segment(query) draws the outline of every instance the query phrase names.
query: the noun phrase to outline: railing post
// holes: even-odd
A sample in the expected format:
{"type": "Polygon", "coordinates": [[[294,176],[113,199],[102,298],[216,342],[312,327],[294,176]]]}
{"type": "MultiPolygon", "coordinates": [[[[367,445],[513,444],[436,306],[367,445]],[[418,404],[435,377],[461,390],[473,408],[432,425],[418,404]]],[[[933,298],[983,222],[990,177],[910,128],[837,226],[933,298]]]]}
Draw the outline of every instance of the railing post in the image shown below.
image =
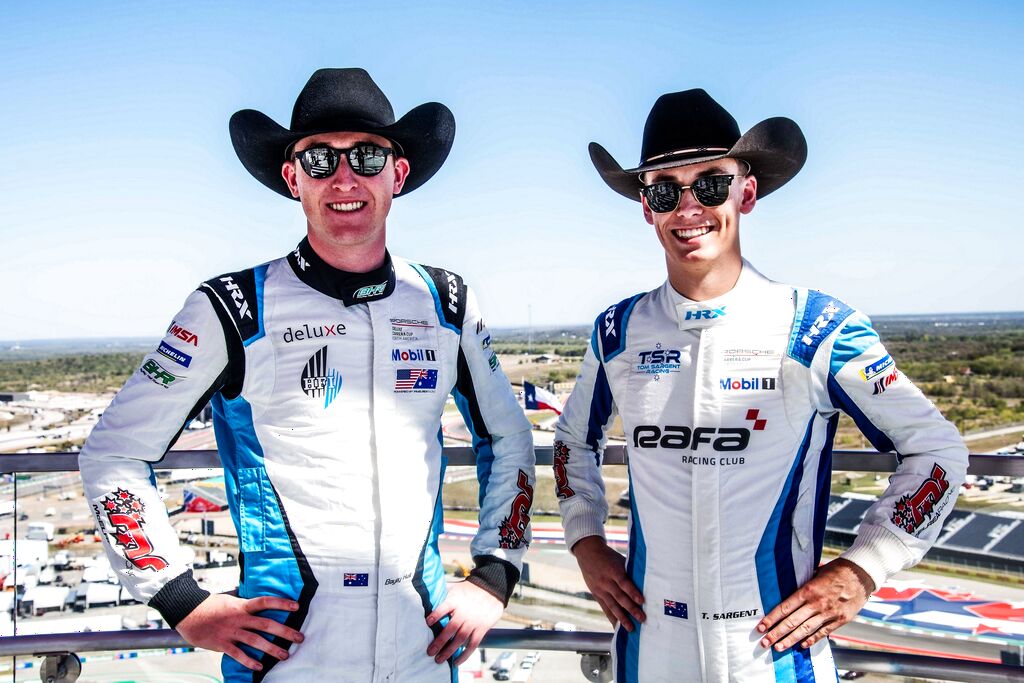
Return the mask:
{"type": "Polygon", "coordinates": [[[610,654],[606,653],[593,653],[585,652],[581,653],[581,668],[582,672],[587,679],[595,683],[609,683],[613,680],[612,663],[610,654]]]}
{"type": "Polygon", "coordinates": [[[73,683],[77,681],[82,671],[81,662],[76,653],[58,652],[56,653],[39,653],[35,656],[41,656],[45,658],[40,671],[40,676],[43,683],[73,683]]]}

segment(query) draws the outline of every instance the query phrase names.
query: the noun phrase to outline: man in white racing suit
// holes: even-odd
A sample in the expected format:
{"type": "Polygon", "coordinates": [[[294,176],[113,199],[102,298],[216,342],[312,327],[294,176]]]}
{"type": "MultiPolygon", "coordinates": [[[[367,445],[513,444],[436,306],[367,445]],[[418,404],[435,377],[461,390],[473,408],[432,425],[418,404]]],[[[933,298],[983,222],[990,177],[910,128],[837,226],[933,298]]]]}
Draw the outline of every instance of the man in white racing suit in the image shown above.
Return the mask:
{"type": "Polygon", "coordinates": [[[919,561],[939,533],[943,518],[951,511],[966,470],[967,452],[956,430],[896,366],[866,316],[831,295],[769,281],[740,256],[739,218],[798,172],[806,157],[806,144],[798,125],[786,118],[767,119],[742,136],[733,117],[701,89],[661,96],[647,120],[640,166],[624,171],[601,146],[591,143],[591,157],[607,185],[641,204],[665,251],[669,279],[657,289],[625,299],[600,314],[574,390],[558,422],[553,467],[567,541],[593,594],[617,629],[612,647],[617,682],[701,681],[835,681],[836,673],[825,636],[855,616],[870,594],[892,574],[919,561]],[[900,463],[886,490],[867,513],[853,545],[838,558],[819,567],[829,497],[832,444],[840,410],[850,416],[879,452],[896,451],[900,463]],[[618,414],[627,442],[631,510],[628,560],[609,548],[603,532],[608,509],[600,467],[607,431],[618,414]]]}
{"type": "Polygon", "coordinates": [[[385,248],[385,222],[393,196],[405,195],[429,179],[449,154],[455,123],[449,109],[438,103],[421,105],[396,122],[390,103],[364,70],[317,70],[298,97],[289,130],[252,109],[236,113],[230,124],[235,149],[248,171],[273,190],[302,202],[308,234],[290,255],[206,281],[188,298],[161,341],[119,393],[84,446],[79,460],[86,491],[119,578],[139,600],[156,608],[192,644],[225,652],[222,668],[225,681],[454,681],[460,664],[499,617],[517,581],[526,548],[534,479],[531,430],[493,353],[473,292],[453,272],[392,257],[385,248]],[[153,469],[182,428],[207,402],[211,402],[231,515],[238,532],[241,572],[238,596],[207,593],[193,577],[190,551],[181,547],[154,484],[153,469]],[[480,485],[480,529],[470,547],[476,564],[467,580],[447,585],[437,543],[443,528],[441,490],[446,462],[442,454],[441,417],[451,392],[472,433],[480,485]]]}

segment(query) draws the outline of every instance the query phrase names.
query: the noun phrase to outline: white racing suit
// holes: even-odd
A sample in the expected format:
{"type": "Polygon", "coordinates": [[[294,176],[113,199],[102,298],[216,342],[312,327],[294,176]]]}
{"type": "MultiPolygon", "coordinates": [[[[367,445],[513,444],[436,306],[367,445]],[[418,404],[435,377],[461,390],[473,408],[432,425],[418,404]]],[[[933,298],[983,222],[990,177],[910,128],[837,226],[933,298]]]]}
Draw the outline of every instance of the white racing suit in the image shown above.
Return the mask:
{"type": "Polygon", "coordinates": [[[153,468],[190,418],[211,400],[230,509],[240,539],[240,597],[277,596],[297,600],[299,611],[263,613],[305,633],[283,663],[245,646],[265,667],[255,674],[226,656],[222,667],[225,681],[452,681],[458,676],[451,664],[436,665],[425,649],[446,621],[428,629],[424,619],[447,595],[437,536],[443,531],[441,488],[445,470],[440,419],[450,392],[472,432],[480,484],[480,530],[470,546],[476,565],[469,579],[506,603],[517,580],[529,537],[528,524],[534,481],[531,429],[493,352],[473,294],[456,274],[388,257],[382,267],[365,275],[337,271],[320,259],[305,240],[288,257],[207,281],[189,297],[158,346],[121,390],[86,443],[79,460],[86,491],[119,578],[138,600],[156,607],[173,627],[208,595],[193,578],[189,550],[181,546],[154,485],[153,468]]]}
{"type": "Polygon", "coordinates": [[[880,452],[896,451],[901,461],[882,497],[867,512],[854,544],[842,555],[864,569],[879,587],[894,573],[919,561],[939,533],[942,520],[952,509],[967,467],[967,452],[957,431],[896,367],[865,315],[822,293],[770,282],[745,262],[736,287],[718,299],[697,303],[680,296],[669,284],[614,305],[600,315],[576,385],[557,427],[554,466],[567,547],[589,535],[603,536],[607,505],[599,466],[609,426],[618,413],[628,444],[631,513],[627,573],[644,595],[647,620],[632,633],[619,627],[614,640],[615,675],[618,683],[700,681],[835,681],[836,673],[827,641],[779,653],[759,647],[758,620],[812,577],[820,559],[830,492],[831,452],[839,411],[847,413],[880,452]]]}

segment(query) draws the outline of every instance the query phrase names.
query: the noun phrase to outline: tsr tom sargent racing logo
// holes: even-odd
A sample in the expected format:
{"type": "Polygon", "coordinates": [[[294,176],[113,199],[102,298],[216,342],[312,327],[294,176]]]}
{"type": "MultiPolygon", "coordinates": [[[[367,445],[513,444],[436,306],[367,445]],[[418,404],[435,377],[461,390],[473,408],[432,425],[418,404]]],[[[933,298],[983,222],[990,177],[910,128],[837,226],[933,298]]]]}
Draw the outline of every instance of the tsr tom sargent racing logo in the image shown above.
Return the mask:
{"type": "Polygon", "coordinates": [[[677,349],[663,349],[659,342],[654,350],[638,352],[638,362],[635,369],[636,374],[658,375],[679,372],[681,367],[681,352],[677,349]]]}
{"type": "Polygon", "coordinates": [[[342,377],[337,369],[327,367],[328,346],[324,346],[312,355],[308,360],[301,375],[300,385],[303,392],[308,396],[315,398],[323,397],[325,410],[336,397],[342,385],[342,377]]]}

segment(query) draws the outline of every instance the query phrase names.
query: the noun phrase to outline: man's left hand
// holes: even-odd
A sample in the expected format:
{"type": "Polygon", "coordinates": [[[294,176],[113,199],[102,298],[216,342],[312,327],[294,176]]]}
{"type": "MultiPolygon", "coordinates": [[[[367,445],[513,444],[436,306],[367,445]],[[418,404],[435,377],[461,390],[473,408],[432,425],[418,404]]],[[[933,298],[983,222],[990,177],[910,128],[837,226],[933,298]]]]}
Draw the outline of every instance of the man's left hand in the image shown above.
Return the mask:
{"type": "Polygon", "coordinates": [[[426,619],[427,626],[431,626],[448,614],[450,621],[428,647],[427,652],[439,664],[450,658],[460,647],[465,646],[464,651],[454,663],[457,666],[464,662],[479,645],[485,635],[501,616],[504,609],[502,603],[495,597],[483,589],[466,581],[449,584],[447,597],[426,619]]]}
{"type": "Polygon", "coordinates": [[[822,566],[811,579],[767,614],[757,626],[758,632],[766,634],[759,643],[765,648],[774,647],[779,653],[799,643],[804,648],[808,648],[854,618],[866,602],[875,588],[871,577],[855,563],[839,558],[822,566]]]}

